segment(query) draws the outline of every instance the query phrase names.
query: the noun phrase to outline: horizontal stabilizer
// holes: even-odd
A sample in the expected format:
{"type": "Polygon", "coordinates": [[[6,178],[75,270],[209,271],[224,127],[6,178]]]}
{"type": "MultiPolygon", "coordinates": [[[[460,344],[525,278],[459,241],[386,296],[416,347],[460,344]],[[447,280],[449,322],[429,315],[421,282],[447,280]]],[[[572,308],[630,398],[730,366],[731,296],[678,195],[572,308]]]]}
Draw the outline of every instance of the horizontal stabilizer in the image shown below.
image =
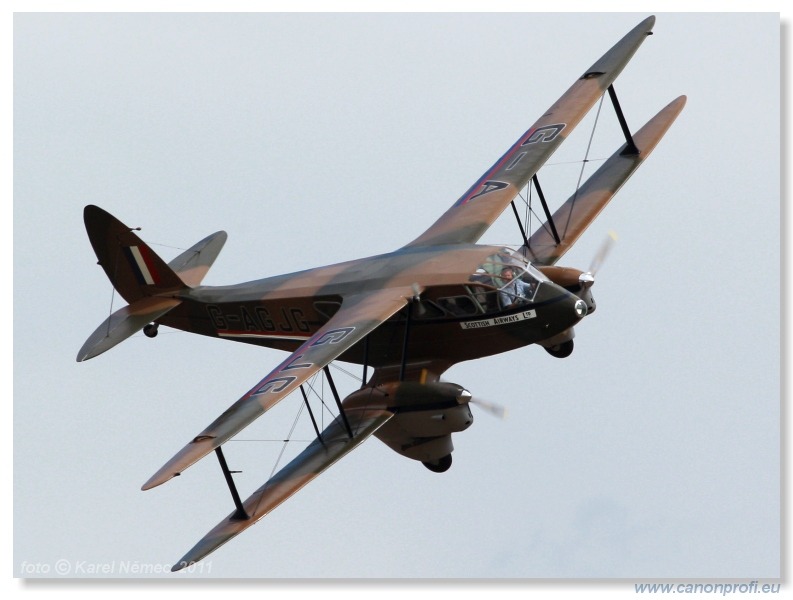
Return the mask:
{"type": "Polygon", "coordinates": [[[214,262],[227,240],[227,235],[225,231],[218,231],[202,240],[169,262],[168,265],[186,285],[193,287],[199,285],[214,262]]]}
{"type": "Polygon", "coordinates": [[[115,312],[99,326],[83,345],[77,356],[77,361],[82,362],[103,353],[142,329],[149,323],[162,316],[181,303],[181,300],[171,298],[145,297],[115,312]]]}
{"type": "Polygon", "coordinates": [[[206,535],[177,563],[173,566],[172,571],[178,571],[200,560],[265,516],[370,436],[392,417],[393,413],[382,407],[370,406],[355,408],[345,407],[345,414],[353,430],[353,438],[349,437],[345,426],[337,419],[323,431],[321,438],[314,441],[300,454],[254,493],[242,504],[248,518],[240,518],[237,512],[233,512],[206,535]]]}
{"type": "Polygon", "coordinates": [[[521,250],[530,261],[538,265],[554,265],[578,239],[633,173],[649,155],[685,106],[687,96],[680,96],[668,105],[631,137],[639,150],[638,154],[624,153],[627,143],[620,148],[553,214],[552,219],[560,237],[560,243],[557,244],[547,222],[533,234],[529,240],[528,253],[525,246],[521,250]]]}

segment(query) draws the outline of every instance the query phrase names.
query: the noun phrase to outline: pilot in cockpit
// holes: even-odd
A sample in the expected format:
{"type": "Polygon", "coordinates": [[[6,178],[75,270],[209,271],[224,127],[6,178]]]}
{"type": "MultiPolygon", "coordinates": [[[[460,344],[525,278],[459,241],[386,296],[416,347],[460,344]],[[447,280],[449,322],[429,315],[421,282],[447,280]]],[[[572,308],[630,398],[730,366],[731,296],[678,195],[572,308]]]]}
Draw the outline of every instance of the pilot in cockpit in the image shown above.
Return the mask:
{"type": "Polygon", "coordinates": [[[515,278],[515,267],[507,266],[501,270],[501,280],[507,283],[498,291],[499,303],[502,309],[509,309],[527,303],[532,296],[533,292],[532,286],[519,278],[515,278]]]}

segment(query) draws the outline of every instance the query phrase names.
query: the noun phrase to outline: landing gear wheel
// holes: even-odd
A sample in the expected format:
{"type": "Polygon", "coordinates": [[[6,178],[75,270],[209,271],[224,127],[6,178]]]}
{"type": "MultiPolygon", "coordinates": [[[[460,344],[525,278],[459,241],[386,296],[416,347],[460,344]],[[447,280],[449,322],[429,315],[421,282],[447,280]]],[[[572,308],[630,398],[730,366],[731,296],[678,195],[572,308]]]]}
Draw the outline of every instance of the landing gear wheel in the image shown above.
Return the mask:
{"type": "Polygon", "coordinates": [[[571,355],[573,351],[574,347],[574,340],[570,340],[554,346],[544,348],[550,355],[559,358],[565,358],[571,355]]]}
{"type": "Polygon", "coordinates": [[[425,467],[431,471],[438,473],[441,473],[446,471],[451,467],[452,463],[452,455],[448,454],[435,462],[421,462],[425,467]]]}
{"type": "Polygon", "coordinates": [[[152,338],[156,337],[158,333],[158,324],[154,323],[150,323],[143,327],[143,332],[147,337],[152,338]]]}

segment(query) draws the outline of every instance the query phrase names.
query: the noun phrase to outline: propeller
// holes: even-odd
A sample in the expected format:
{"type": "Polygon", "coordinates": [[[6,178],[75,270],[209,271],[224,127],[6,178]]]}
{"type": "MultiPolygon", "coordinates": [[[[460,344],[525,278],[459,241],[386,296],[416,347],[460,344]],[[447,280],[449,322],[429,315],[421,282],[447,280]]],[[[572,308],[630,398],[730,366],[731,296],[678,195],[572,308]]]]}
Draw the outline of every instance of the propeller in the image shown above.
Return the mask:
{"type": "Polygon", "coordinates": [[[507,410],[504,406],[477,398],[471,398],[469,403],[475,404],[483,410],[502,420],[506,418],[507,410]]]}
{"type": "Polygon", "coordinates": [[[579,281],[584,289],[588,288],[593,285],[596,273],[600,269],[617,238],[616,233],[611,231],[601,245],[598,251],[594,257],[587,272],[583,273],[579,276],[579,281]]]}

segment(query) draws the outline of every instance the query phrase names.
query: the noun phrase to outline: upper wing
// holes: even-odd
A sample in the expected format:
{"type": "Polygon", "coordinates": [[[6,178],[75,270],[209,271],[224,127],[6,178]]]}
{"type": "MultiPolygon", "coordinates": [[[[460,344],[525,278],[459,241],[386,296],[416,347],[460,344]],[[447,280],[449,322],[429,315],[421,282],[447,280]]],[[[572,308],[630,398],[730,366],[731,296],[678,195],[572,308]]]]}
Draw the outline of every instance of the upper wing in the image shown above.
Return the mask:
{"type": "Polygon", "coordinates": [[[624,37],[576,81],[560,99],[448,210],[426,231],[407,246],[421,246],[476,242],[581,120],[616,78],[652,29],[656,17],[648,17],[624,37]]]}
{"type": "Polygon", "coordinates": [[[638,153],[624,153],[627,144],[618,149],[551,217],[556,226],[559,242],[555,239],[547,224],[536,231],[529,240],[528,252],[524,246],[521,250],[532,263],[540,265],[554,265],[575,242],[627,180],[649,155],[685,106],[686,96],[680,96],[669,104],[632,136],[638,153]]]}
{"type": "Polygon", "coordinates": [[[240,518],[236,512],[230,514],[200,540],[171,570],[176,571],[195,563],[261,519],[370,436],[394,415],[378,402],[368,402],[363,406],[351,407],[345,405],[345,413],[353,431],[353,438],[349,437],[346,428],[337,420],[324,430],[320,439],[316,439],[298,456],[250,496],[242,505],[248,518],[240,518]]]}
{"type": "Polygon", "coordinates": [[[388,288],[371,292],[366,292],[345,298],[339,312],[283,362],[192,440],[143,485],[141,489],[146,490],[161,484],[175,476],[225,442],[276,404],[313,375],[359,341],[402,308],[415,291],[410,288],[388,288]]]}

